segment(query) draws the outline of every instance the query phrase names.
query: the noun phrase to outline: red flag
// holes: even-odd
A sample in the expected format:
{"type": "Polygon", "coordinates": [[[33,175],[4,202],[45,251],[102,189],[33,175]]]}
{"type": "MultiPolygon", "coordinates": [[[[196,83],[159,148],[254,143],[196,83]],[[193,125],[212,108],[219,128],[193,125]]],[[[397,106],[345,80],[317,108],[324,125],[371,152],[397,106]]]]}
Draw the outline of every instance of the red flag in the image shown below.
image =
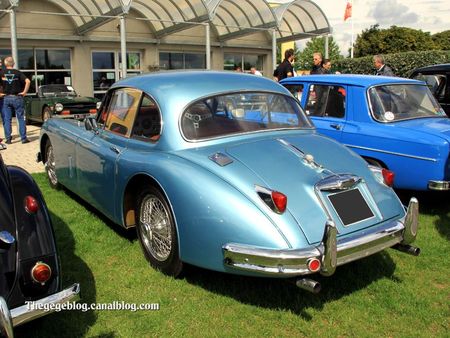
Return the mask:
{"type": "Polygon", "coordinates": [[[344,21],[345,21],[352,16],[352,4],[349,2],[347,2],[344,15],[344,21]]]}

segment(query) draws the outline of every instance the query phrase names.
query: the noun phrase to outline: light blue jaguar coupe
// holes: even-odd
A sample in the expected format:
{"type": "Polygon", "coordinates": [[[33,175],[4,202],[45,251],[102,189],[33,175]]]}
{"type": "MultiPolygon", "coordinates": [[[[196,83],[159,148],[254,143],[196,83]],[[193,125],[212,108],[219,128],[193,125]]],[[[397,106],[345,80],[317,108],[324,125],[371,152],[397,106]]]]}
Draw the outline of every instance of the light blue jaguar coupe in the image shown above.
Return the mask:
{"type": "Polygon", "coordinates": [[[74,192],[116,223],[126,228],[135,227],[145,255],[151,265],[169,275],[178,276],[185,263],[223,272],[260,276],[295,278],[299,287],[314,292],[320,289],[319,283],[304,276],[317,273],[330,277],[338,266],[365,257],[390,247],[416,255],[421,250],[410,245],[416,237],[418,225],[418,201],[413,197],[405,210],[391,187],[393,173],[385,169],[371,167],[358,155],[335,141],[319,135],[297,101],[288,90],[271,80],[255,76],[230,72],[197,71],[156,73],[125,79],[116,83],[106,94],[96,118],[87,118],[83,121],[52,118],[44,123],[41,133],[39,159],[44,162],[50,183],[55,188],[61,185],[74,192]]]}

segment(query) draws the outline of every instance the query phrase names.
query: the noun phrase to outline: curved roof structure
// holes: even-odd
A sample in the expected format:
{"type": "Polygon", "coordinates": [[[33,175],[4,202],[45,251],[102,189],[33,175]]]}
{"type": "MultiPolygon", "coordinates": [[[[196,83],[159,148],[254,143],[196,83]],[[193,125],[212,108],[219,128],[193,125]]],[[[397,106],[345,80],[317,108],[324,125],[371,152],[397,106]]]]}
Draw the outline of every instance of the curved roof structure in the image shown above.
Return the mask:
{"type": "MultiPolygon", "coordinates": [[[[270,0],[45,0],[61,8],[63,14],[69,14],[73,20],[76,34],[83,35],[117,17],[128,13],[131,8],[140,15],[137,19],[148,21],[150,31],[158,38],[190,27],[194,24],[210,24],[216,33],[218,40],[222,41],[253,33],[259,30],[265,30],[276,29],[278,41],[296,40],[330,33],[329,22],[321,9],[313,2],[309,0],[296,0],[276,6],[275,4],[269,4],[270,0]]],[[[9,7],[8,1],[1,1],[0,9],[9,7]]],[[[11,4],[18,2],[20,8],[20,0],[9,0],[11,4]]]]}
{"type": "Polygon", "coordinates": [[[298,40],[312,37],[329,33],[331,32],[330,26],[328,20],[323,12],[318,5],[311,1],[307,0],[297,0],[280,5],[274,9],[278,22],[278,34],[277,41],[281,42],[285,41],[298,40]]]}

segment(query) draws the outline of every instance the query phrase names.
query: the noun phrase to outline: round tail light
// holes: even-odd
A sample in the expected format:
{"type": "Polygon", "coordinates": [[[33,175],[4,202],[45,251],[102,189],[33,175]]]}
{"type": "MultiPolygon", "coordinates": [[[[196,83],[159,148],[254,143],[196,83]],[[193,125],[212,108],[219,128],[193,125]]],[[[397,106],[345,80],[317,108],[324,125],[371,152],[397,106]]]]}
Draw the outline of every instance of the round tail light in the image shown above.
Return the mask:
{"type": "Polygon", "coordinates": [[[52,272],[50,266],[42,262],[37,262],[31,271],[32,280],[43,285],[44,284],[49,280],[52,274],[52,272]]]}
{"type": "Polygon", "coordinates": [[[24,205],[25,203],[25,210],[30,214],[34,214],[38,211],[39,207],[37,200],[33,197],[31,196],[27,196],[26,195],[24,205]]]}
{"type": "Polygon", "coordinates": [[[307,264],[308,268],[311,272],[315,272],[319,271],[321,267],[321,263],[319,259],[315,258],[312,258],[308,260],[307,264]]]}

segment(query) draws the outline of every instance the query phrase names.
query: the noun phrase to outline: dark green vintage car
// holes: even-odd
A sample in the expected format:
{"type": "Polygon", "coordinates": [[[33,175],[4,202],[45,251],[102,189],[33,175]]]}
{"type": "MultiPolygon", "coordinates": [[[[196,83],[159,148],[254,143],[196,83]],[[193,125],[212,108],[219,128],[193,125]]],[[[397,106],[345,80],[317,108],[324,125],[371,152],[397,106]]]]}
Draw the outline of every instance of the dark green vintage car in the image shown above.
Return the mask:
{"type": "Polygon", "coordinates": [[[60,84],[56,84],[54,85],[43,85],[38,88],[37,94],[28,96],[25,97],[25,109],[27,121],[43,122],[48,119],[57,116],[62,118],[66,117],[77,118],[83,118],[84,116],[97,113],[97,107],[100,103],[100,101],[93,97],[85,97],[79,96],[71,86],[60,84]]]}

